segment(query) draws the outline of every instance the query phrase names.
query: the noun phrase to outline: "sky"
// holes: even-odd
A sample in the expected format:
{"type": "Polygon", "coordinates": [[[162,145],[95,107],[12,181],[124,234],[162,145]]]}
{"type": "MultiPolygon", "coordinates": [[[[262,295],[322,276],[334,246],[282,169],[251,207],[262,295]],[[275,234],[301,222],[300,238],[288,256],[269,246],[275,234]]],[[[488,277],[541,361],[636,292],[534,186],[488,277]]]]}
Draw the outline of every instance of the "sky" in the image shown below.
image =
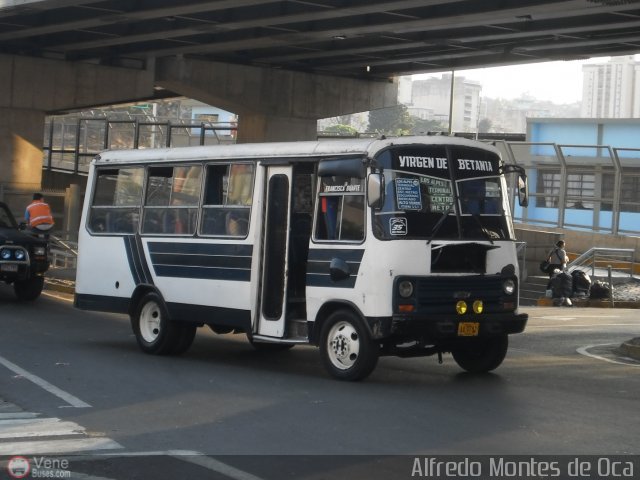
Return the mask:
{"type": "MultiPolygon", "coordinates": [[[[548,100],[558,104],[574,103],[580,101],[582,97],[582,64],[607,63],[609,57],[575,61],[561,61],[532,64],[455,71],[455,75],[464,77],[469,80],[479,81],[482,85],[482,97],[510,99],[517,98],[524,94],[529,94],[539,100],[548,100]]],[[[417,75],[413,77],[424,78],[433,75],[417,75]]],[[[437,78],[442,74],[436,74],[437,78]]]]}

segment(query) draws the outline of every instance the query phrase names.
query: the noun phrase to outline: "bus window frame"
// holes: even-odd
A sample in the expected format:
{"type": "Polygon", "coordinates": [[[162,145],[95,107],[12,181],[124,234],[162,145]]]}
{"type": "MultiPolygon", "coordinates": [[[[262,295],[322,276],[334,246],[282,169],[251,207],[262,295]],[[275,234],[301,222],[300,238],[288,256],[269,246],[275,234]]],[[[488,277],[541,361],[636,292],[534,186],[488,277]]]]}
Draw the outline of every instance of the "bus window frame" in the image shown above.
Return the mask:
{"type": "MultiPolygon", "coordinates": [[[[219,160],[209,161],[203,163],[202,187],[201,186],[198,221],[196,231],[197,236],[203,238],[243,240],[249,237],[255,197],[256,180],[260,159],[234,161],[226,159],[219,160]],[[253,167],[251,182],[251,202],[248,206],[228,204],[213,205],[205,204],[205,200],[208,176],[208,166],[227,166],[227,177],[230,173],[230,167],[233,165],[249,165],[253,167]],[[247,225],[246,233],[244,235],[214,234],[203,233],[202,225],[204,217],[205,209],[218,210],[223,210],[230,214],[233,209],[248,210],[247,225]]],[[[228,184],[227,186],[227,193],[224,197],[225,202],[228,197],[228,184]]]]}
{"type": "Polygon", "coordinates": [[[202,172],[205,170],[203,162],[173,162],[164,164],[161,162],[151,164],[144,164],[145,174],[143,185],[143,189],[142,202],[140,206],[140,210],[137,233],[141,236],[150,237],[176,237],[193,238],[198,236],[198,227],[201,215],[203,195],[203,177],[202,172]],[[184,206],[176,205],[171,205],[172,198],[170,194],[168,205],[155,205],[147,206],[146,201],[148,190],[150,169],[161,167],[174,169],[178,167],[192,167],[197,166],[201,168],[200,183],[200,191],[198,196],[198,200],[195,206],[191,205],[184,206]],[[193,233],[159,232],[144,232],[143,229],[146,210],[158,210],[162,209],[166,211],[175,210],[184,210],[188,211],[195,208],[196,211],[195,227],[193,233]]]}
{"type": "MultiPolygon", "coordinates": [[[[360,179],[362,183],[364,192],[355,193],[351,192],[328,193],[321,195],[320,189],[322,184],[322,177],[316,173],[314,177],[317,185],[313,203],[313,218],[311,239],[314,244],[334,244],[357,245],[361,245],[365,243],[367,239],[368,219],[367,211],[372,209],[367,205],[367,193],[366,176],[360,179]],[[342,218],[345,196],[361,196],[363,199],[363,238],[359,240],[325,239],[320,239],[316,237],[317,229],[317,223],[319,220],[318,209],[322,202],[322,197],[341,197],[342,203],[340,210],[341,214],[339,225],[342,225],[342,218]]],[[[359,178],[357,177],[347,177],[350,178],[359,178]]]]}
{"type": "Polygon", "coordinates": [[[119,236],[139,234],[141,222],[142,208],[146,185],[146,170],[145,165],[137,164],[129,164],[125,165],[104,165],[96,166],[93,176],[93,181],[92,185],[90,202],[87,209],[87,220],[84,227],[91,236],[119,236]],[[143,170],[143,177],[138,205],[125,206],[123,205],[95,205],[95,200],[97,192],[98,182],[101,171],[112,170],[118,170],[135,169],[138,168],[143,170]],[[97,231],[91,228],[94,209],[101,210],[112,210],[116,209],[125,210],[137,210],[138,217],[136,227],[133,232],[97,231]]]}

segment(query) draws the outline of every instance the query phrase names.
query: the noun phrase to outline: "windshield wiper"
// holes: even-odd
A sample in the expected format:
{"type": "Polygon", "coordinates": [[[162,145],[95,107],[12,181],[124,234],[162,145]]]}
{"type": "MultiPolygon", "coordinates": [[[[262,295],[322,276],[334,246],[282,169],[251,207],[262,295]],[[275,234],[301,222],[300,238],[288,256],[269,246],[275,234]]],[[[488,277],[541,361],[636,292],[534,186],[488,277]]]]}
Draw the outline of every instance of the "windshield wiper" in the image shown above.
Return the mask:
{"type": "Polygon", "coordinates": [[[442,215],[438,220],[434,226],[431,235],[427,241],[427,245],[429,245],[434,238],[443,224],[448,215],[452,212],[455,203],[451,203],[449,207],[442,215]]]}
{"type": "Polygon", "coordinates": [[[481,231],[487,238],[490,242],[491,244],[495,244],[491,236],[482,223],[480,219],[480,214],[475,213],[471,215],[474,220],[476,221],[479,226],[481,231]]]}

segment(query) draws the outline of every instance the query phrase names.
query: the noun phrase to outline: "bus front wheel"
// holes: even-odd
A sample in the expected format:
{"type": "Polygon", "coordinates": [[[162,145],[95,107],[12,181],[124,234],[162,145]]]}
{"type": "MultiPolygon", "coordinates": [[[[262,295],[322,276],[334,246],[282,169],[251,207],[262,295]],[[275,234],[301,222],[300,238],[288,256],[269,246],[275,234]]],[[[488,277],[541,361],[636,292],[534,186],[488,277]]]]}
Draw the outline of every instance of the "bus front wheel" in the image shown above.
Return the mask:
{"type": "Polygon", "coordinates": [[[377,363],[379,355],[379,347],[371,338],[361,319],[351,311],[345,310],[339,310],[329,316],[323,326],[321,333],[320,351],[323,363],[328,372],[337,379],[355,381],[363,379],[373,371],[377,363]]]}
{"type": "Polygon", "coordinates": [[[470,339],[453,348],[451,352],[456,363],[464,370],[471,373],[485,373],[493,370],[500,366],[506,356],[508,348],[508,335],[492,337],[484,339],[470,339]]]}
{"type": "Polygon", "coordinates": [[[196,330],[196,325],[181,324],[170,319],[166,306],[158,294],[151,292],[143,296],[131,317],[132,328],[139,346],[144,352],[159,355],[183,354],[192,344],[196,330]]]}

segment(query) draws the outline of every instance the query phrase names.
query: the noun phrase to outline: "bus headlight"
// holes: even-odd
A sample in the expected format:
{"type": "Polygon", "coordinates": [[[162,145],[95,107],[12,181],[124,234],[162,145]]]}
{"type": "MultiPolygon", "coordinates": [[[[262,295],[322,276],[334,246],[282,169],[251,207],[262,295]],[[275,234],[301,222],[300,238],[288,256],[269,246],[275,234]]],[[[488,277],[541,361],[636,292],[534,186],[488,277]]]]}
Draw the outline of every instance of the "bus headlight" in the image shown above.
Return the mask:
{"type": "Polygon", "coordinates": [[[25,259],[25,251],[20,249],[17,249],[14,251],[15,259],[21,261],[25,259]]]}
{"type": "Polygon", "coordinates": [[[3,248],[5,249],[0,250],[0,258],[3,260],[7,260],[11,259],[12,254],[10,249],[3,248]]]}
{"type": "Polygon", "coordinates": [[[414,288],[412,282],[408,281],[409,280],[405,280],[401,282],[400,282],[398,286],[398,292],[401,297],[406,298],[410,297],[413,293],[414,288]]]}
{"type": "Polygon", "coordinates": [[[512,295],[515,291],[515,283],[512,279],[508,279],[504,281],[502,285],[504,293],[508,295],[512,295]]]}
{"type": "Polygon", "coordinates": [[[475,300],[473,303],[473,309],[474,313],[479,314],[480,314],[483,312],[484,308],[483,301],[481,300],[475,300]]]}
{"type": "Polygon", "coordinates": [[[467,311],[467,304],[465,301],[461,300],[456,303],[456,312],[460,315],[462,315],[466,313],[467,311]]]}

